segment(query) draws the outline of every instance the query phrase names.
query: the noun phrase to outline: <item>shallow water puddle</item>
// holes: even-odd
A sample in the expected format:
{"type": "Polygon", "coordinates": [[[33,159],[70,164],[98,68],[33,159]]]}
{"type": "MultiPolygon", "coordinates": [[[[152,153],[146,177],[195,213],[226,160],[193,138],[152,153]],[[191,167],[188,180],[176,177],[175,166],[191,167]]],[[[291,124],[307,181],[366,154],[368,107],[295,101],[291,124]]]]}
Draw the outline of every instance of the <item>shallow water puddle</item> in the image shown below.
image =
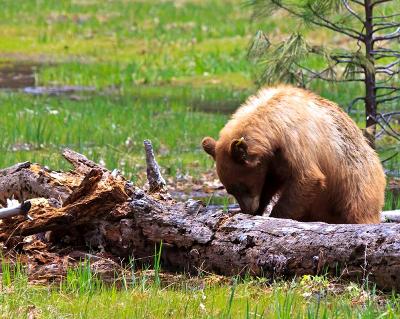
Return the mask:
{"type": "Polygon", "coordinates": [[[70,94],[84,92],[93,92],[97,89],[95,87],[75,86],[58,86],[52,87],[38,86],[34,87],[33,86],[29,87],[26,87],[22,90],[26,93],[36,95],[53,95],[70,94]]]}
{"type": "Polygon", "coordinates": [[[73,86],[69,85],[55,86],[37,86],[36,79],[36,75],[39,68],[44,66],[44,64],[29,62],[4,62],[0,64],[0,89],[22,89],[24,93],[35,95],[65,95],[84,92],[93,92],[97,88],[89,86],[73,86]]]}

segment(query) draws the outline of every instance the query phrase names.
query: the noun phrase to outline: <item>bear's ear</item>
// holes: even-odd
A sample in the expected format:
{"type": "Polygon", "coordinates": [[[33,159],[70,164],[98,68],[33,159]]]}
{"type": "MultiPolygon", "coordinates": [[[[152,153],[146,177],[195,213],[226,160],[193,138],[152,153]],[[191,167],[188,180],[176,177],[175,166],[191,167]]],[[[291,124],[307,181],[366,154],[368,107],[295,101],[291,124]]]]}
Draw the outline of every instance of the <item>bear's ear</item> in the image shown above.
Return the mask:
{"type": "Polygon", "coordinates": [[[240,164],[244,164],[248,163],[248,146],[243,136],[239,139],[236,139],[232,140],[230,149],[231,155],[234,160],[235,161],[240,164]]]}
{"type": "Polygon", "coordinates": [[[209,137],[205,137],[202,141],[202,146],[206,153],[207,153],[210,155],[215,159],[215,154],[216,142],[213,138],[209,137]]]}

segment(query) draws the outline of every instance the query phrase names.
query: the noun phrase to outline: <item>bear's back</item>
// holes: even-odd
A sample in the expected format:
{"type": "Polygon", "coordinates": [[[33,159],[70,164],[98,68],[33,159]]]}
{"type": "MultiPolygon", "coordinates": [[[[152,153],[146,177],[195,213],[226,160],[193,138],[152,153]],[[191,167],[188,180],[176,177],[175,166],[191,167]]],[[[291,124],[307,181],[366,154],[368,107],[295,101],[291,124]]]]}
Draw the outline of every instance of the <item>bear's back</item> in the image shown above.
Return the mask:
{"type": "Polygon", "coordinates": [[[282,150],[286,158],[290,159],[294,164],[292,165],[306,167],[308,162],[315,162],[333,184],[341,183],[345,180],[352,180],[355,184],[361,177],[359,172],[364,172],[362,178],[367,182],[372,182],[378,175],[380,179],[384,179],[383,171],[378,157],[374,150],[369,146],[361,131],[350,117],[336,104],[304,89],[283,85],[259,90],[257,94],[251,97],[233,114],[231,119],[220,132],[221,144],[226,143],[235,138],[246,136],[260,152],[276,147],[282,150]],[[348,176],[355,172],[355,176],[348,176]],[[375,171],[370,168],[375,167],[375,171]]]}
{"type": "Polygon", "coordinates": [[[263,134],[265,138],[275,139],[279,145],[284,145],[296,152],[309,148],[308,155],[320,156],[337,157],[342,162],[353,161],[355,165],[361,158],[370,154],[375,157],[375,153],[368,145],[361,131],[354,122],[339,106],[332,102],[316,95],[306,90],[289,86],[279,86],[271,88],[262,89],[255,95],[251,97],[233,114],[232,118],[221,132],[221,135],[235,133],[239,131],[243,134],[252,130],[263,134]]]}

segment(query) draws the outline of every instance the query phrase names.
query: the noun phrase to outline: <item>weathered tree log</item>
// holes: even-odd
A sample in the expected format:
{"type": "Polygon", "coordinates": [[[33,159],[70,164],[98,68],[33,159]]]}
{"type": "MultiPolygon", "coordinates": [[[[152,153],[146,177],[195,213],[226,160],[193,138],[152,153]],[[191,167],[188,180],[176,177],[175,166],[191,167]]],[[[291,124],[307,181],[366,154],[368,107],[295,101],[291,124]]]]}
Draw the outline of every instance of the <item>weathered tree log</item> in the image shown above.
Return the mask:
{"type": "Polygon", "coordinates": [[[67,198],[71,192],[71,188],[80,182],[76,175],[63,173],[53,172],[36,164],[27,162],[13,165],[12,167],[0,170],[0,204],[5,205],[7,199],[13,196],[19,199],[21,193],[24,199],[39,197],[62,199],[67,198]]]}
{"type": "Polygon", "coordinates": [[[149,185],[149,192],[152,193],[160,191],[164,191],[166,186],[166,183],[164,179],[161,174],[159,167],[155,159],[155,158],[151,142],[148,140],[144,140],[144,145],[146,157],[147,171],[147,177],[149,185]]]}
{"type": "Polygon", "coordinates": [[[288,220],[226,212],[215,207],[207,208],[198,202],[176,203],[161,203],[138,191],[136,198],[119,209],[112,221],[104,221],[97,227],[103,238],[103,248],[120,256],[132,255],[138,258],[152,255],[155,243],[164,242],[163,261],[165,266],[193,271],[202,269],[228,275],[249,273],[259,276],[286,276],[329,273],[347,278],[375,282],[380,288],[400,290],[400,224],[360,225],[330,225],[323,223],[304,223],[288,220]]]}
{"type": "MultiPolygon", "coordinates": [[[[9,170],[10,174],[4,174],[3,179],[17,180],[22,174],[23,178],[25,198],[31,198],[37,196],[36,185],[42,183],[39,194],[40,198],[31,200],[32,206],[29,213],[33,220],[29,222],[22,216],[0,222],[0,240],[5,240],[12,236],[26,236],[49,230],[54,230],[82,225],[101,219],[118,205],[125,202],[128,198],[126,190],[129,183],[122,178],[115,176],[110,172],[96,164],[80,154],[66,149],[63,154],[75,167],[74,171],[65,173],[51,172],[35,164],[24,165],[23,169],[9,170]],[[63,197],[61,197],[59,189],[63,190],[63,197]],[[51,190],[56,187],[56,191],[51,190]]],[[[0,194],[13,195],[13,191],[18,194],[21,189],[18,184],[14,184],[6,191],[0,190],[0,194]]]]}
{"type": "MultiPolygon", "coordinates": [[[[355,280],[367,280],[376,283],[379,288],[400,290],[400,224],[360,225],[332,225],[321,223],[304,223],[288,220],[242,214],[236,210],[227,211],[215,206],[206,207],[199,201],[176,202],[158,194],[147,194],[116,174],[110,172],[79,154],[68,151],[68,157],[75,167],[75,171],[64,173],[46,172],[46,177],[41,196],[47,193],[46,199],[33,199],[30,214],[34,220],[29,222],[20,217],[0,221],[0,239],[6,241],[14,236],[26,236],[50,230],[76,229],[91,250],[99,248],[122,258],[133,257],[141,260],[152,259],[155,244],[163,242],[162,262],[164,267],[175,270],[200,271],[205,270],[228,275],[249,273],[254,275],[270,277],[328,273],[355,280]],[[56,185],[64,189],[63,205],[52,205],[51,198],[59,193],[51,190],[56,185]]],[[[45,170],[36,165],[31,164],[24,168],[25,181],[31,181],[35,186],[43,180],[38,171],[45,170]]],[[[22,169],[8,169],[6,174],[0,176],[3,180],[14,179],[22,169]]],[[[0,194],[10,193],[0,188],[0,194]]]]}

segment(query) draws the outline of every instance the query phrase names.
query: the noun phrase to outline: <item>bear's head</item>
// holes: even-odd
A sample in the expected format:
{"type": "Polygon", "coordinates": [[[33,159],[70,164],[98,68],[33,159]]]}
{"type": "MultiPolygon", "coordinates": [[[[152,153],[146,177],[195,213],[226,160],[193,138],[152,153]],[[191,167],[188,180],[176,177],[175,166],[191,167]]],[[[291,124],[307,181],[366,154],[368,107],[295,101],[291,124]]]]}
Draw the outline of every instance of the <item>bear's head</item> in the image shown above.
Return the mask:
{"type": "Polygon", "coordinates": [[[245,137],[237,138],[232,138],[216,141],[210,137],[205,137],[202,142],[202,148],[216,161],[217,175],[229,194],[233,195],[237,201],[243,213],[252,214],[262,214],[267,203],[264,203],[262,198],[264,183],[267,171],[267,165],[257,151],[245,137]]]}

